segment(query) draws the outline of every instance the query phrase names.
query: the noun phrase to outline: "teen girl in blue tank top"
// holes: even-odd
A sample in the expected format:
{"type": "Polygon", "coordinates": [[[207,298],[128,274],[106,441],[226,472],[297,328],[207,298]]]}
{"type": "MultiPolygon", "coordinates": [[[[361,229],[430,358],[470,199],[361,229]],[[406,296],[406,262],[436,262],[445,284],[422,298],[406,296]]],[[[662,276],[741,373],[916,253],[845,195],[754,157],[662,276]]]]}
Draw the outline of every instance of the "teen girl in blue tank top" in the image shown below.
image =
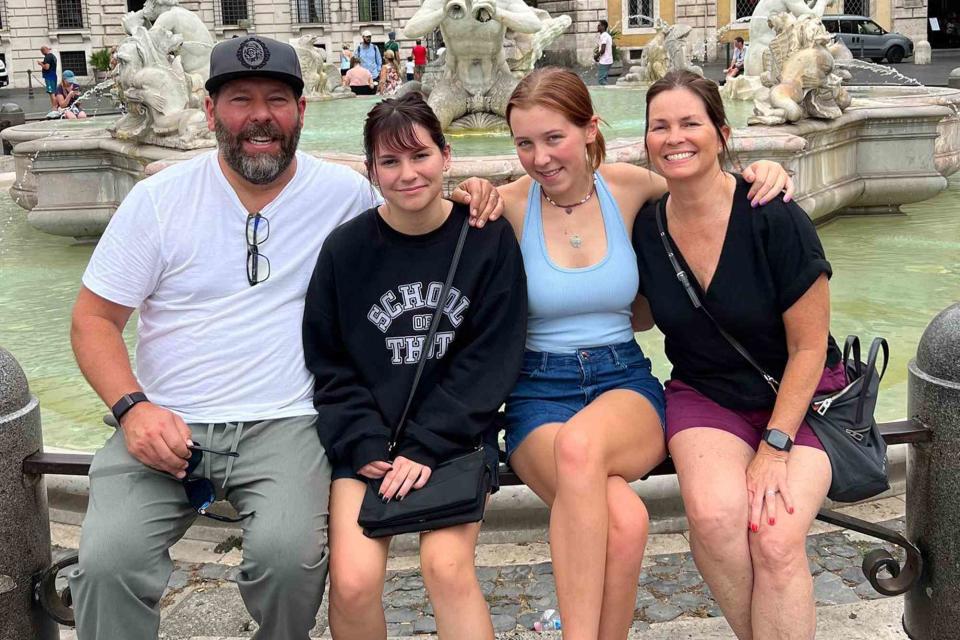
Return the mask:
{"type": "MultiPolygon", "coordinates": [[[[497,190],[504,199],[504,213],[519,238],[527,277],[529,316],[525,355],[520,377],[507,403],[507,447],[513,469],[551,508],[550,541],[565,640],[626,638],[633,618],[635,596],[648,529],[647,509],[628,483],[641,477],[665,458],[663,393],[632,333],[653,326],[647,309],[632,309],[638,286],[637,264],[628,233],[642,204],[666,192],[665,180],[643,168],[623,163],[603,164],[605,148],[587,88],[576,74],[561,68],[536,70],[519,83],[505,110],[521,164],[528,175],[497,190]]],[[[764,202],[780,192],[788,180],[782,168],[774,163],[758,163],[745,171],[748,180],[760,177],[750,196],[764,202]]]]}

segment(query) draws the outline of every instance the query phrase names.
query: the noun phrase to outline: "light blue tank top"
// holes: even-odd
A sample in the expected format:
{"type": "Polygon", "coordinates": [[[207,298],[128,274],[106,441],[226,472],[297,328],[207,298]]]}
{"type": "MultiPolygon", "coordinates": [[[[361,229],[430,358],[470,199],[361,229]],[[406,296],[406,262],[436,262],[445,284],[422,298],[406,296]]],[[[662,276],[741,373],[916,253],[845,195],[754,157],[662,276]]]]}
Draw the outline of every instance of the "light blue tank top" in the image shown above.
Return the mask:
{"type": "Polygon", "coordinates": [[[619,344],[633,339],[630,308],[638,289],[638,268],[636,256],[617,204],[599,173],[595,173],[596,192],[603,218],[607,247],[605,256],[596,264],[583,268],[564,268],[553,263],[548,254],[542,225],[540,184],[532,181],[520,244],[527,278],[529,315],[526,348],[533,351],[557,353],[572,353],[581,348],[619,344]]]}

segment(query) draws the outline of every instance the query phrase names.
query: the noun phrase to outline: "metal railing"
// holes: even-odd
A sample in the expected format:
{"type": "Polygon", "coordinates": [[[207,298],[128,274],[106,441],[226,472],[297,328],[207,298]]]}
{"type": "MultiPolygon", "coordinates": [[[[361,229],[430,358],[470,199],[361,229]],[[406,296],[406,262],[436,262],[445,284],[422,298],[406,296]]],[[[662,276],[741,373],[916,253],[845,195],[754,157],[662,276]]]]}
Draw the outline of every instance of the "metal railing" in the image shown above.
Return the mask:
{"type": "Polygon", "coordinates": [[[292,21],[296,24],[326,24],[330,22],[329,10],[325,0],[291,0],[291,13],[292,21]]]}
{"type": "Polygon", "coordinates": [[[89,23],[87,15],[87,8],[84,0],[47,0],[47,17],[50,30],[68,30],[88,28],[89,23]]]}

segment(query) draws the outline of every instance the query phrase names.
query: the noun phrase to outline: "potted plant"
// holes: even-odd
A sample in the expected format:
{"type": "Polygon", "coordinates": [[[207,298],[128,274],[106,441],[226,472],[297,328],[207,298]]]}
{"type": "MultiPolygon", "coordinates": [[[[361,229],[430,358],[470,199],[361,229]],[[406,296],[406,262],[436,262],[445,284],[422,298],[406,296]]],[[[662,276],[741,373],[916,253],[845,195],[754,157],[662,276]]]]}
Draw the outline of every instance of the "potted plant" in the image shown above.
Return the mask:
{"type": "Polygon", "coordinates": [[[94,77],[96,82],[100,82],[105,79],[110,68],[111,52],[109,48],[106,47],[101,49],[93,51],[89,57],[89,62],[94,71],[94,77]]]}

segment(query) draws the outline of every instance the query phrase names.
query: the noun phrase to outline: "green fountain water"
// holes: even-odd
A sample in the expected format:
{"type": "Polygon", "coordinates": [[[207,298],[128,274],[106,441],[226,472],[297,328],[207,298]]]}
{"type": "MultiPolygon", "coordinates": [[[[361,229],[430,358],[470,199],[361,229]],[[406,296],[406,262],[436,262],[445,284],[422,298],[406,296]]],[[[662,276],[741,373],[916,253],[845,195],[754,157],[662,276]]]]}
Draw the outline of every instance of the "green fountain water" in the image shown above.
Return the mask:
{"type": "MultiPolygon", "coordinates": [[[[960,293],[960,174],[956,175],[945,192],[924,203],[904,207],[906,216],[858,217],[839,218],[818,230],[835,271],[832,283],[832,330],[839,339],[852,332],[867,338],[883,334],[891,344],[892,357],[880,398],[879,417],[882,421],[904,418],[906,410],[906,364],[915,352],[921,332],[936,313],[957,300],[960,293]]],[[[41,233],[27,226],[24,212],[5,195],[10,182],[0,183],[0,332],[0,344],[16,356],[28,376],[32,391],[40,398],[46,445],[84,450],[95,450],[112,431],[99,421],[106,409],[86,384],[74,362],[69,343],[70,309],[93,246],[41,233]]],[[[639,335],[641,344],[654,363],[655,373],[665,380],[669,371],[656,330],[639,335]]],[[[133,346],[133,322],[125,333],[128,345],[133,346]]]]}

